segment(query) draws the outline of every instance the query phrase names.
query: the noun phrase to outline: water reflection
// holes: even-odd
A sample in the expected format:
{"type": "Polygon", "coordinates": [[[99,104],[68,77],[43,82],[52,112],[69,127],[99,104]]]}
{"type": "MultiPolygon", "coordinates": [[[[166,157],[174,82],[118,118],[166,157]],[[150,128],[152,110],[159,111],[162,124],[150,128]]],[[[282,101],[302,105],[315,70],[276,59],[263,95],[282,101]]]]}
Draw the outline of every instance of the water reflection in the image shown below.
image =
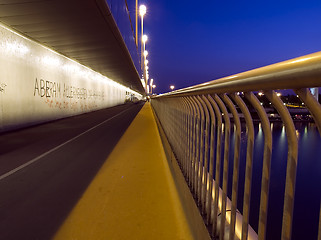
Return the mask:
{"type": "MultiPolygon", "coordinates": [[[[294,211],[293,228],[292,239],[316,239],[317,237],[321,192],[321,139],[317,130],[314,124],[300,122],[295,124],[297,134],[299,142],[299,149],[294,211]]],[[[286,173],[288,146],[285,127],[282,123],[274,122],[271,126],[273,140],[270,178],[269,212],[268,216],[267,239],[280,239],[281,235],[284,195],[286,173]]],[[[250,221],[252,227],[257,231],[261,185],[262,167],[264,144],[264,138],[261,124],[255,124],[255,140],[253,156],[253,176],[251,200],[250,221]]],[[[239,196],[238,209],[242,211],[242,205],[244,185],[244,175],[245,167],[246,151],[241,150],[239,187],[240,185],[239,196]]],[[[246,149],[246,138],[242,138],[241,149],[246,149]]],[[[231,137],[235,134],[232,130],[231,137]]],[[[235,147],[231,145],[231,150],[235,147]]]]}

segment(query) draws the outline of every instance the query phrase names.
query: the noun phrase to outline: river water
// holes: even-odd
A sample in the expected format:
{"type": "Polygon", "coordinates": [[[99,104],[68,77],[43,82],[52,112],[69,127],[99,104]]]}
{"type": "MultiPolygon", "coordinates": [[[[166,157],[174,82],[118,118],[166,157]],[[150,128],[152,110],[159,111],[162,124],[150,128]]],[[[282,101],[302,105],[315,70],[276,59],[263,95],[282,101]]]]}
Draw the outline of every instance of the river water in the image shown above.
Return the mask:
{"type": "MultiPolygon", "coordinates": [[[[317,239],[320,208],[321,190],[321,140],[315,124],[302,122],[295,123],[299,142],[299,151],[297,172],[295,196],[292,239],[317,239]]],[[[271,171],[268,219],[267,234],[267,240],[281,239],[281,235],[283,208],[285,182],[287,159],[287,141],[285,129],[281,122],[271,123],[273,138],[273,144],[271,164],[271,171]]],[[[250,224],[257,233],[258,222],[262,167],[264,143],[264,137],[260,124],[255,124],[255,138],[253,158],[253,168],[250,217],[250,224]]],[[[244,186],[245,171],[246,141],[245,128],[242,133],[240,166],[238,202],[238,209],[242,212],[243,206],[242,206],[244,186]]],[[[233,158],[233,151],[230,152],[229,176],[229,196],[231,198],[233,158]]],[[[234,138],[232,132],[231,137],[231,149],[234,149],[234,138]]]]}

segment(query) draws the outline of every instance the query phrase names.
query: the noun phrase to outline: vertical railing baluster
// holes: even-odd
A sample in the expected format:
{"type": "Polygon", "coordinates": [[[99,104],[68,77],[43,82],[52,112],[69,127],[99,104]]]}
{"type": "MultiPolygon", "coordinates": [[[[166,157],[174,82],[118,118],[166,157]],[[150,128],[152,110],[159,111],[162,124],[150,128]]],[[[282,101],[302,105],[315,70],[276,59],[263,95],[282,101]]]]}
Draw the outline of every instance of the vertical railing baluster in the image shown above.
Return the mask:
{"type": "Polygon", "coordinates": [[[188,183],[191,188],[192,188],[192,180],[193,172],[192,174],[193,168],[193,151],[192,153],[193,147],[193,128],[194,124],[193,119],[193,110],[191,105],[190,104],[190,103],[186,97],[184,97],[184,99],[188,107],[188,147],[188,183]]]}
{"type": "Polygon", "coordinates": [[[203,110],[205,114],[205,124],[204,135],[204,139],[203,141],[205,142],[204,147],[204,158],[203,165],[202,182],[201,195],[202,209],[202,213],[205,214],[206,210],[206,203],[207,199],[206,197],[208,177],[208,156],[209,148],[208,144],[209,138],[209,130],[210,118],[208,109],[205,103],[201,97],[198,97],[198,99],[202,106],[203,110]]]}
{"type": "Polygon", "coordinates": [[[196,177],[196,173],[197,155],[197,145],[198,119],[196,108],[194,103],[191,97],[189,97],[188,100],[190,103],[192,107],[193,111],[193,134],[192,153],[192,159],[193,163],[192,170],[192,189],[194,194],[196,194],[197,191],[195,182],[196,177]]]}
{"type": "MultiPolygon", "coordinates": [[[[244,190],[244,195],[243,206],[246,206],[244,210],[243,211],[243,218],[244,226],[247,222],[248,223],[250,195],[251,191],[252,168],[253,156],[254,134],[254,130],[253,121],[249,111],[246,105],[243,101],[237,94],[232,94],[234,95],[231,95],[234,100],[240,108],[244,116],[246,122],[247,132],[247,143],[246,164],[244,190]]],[[[246,238],[247,240],[247,229],[243,229],[246,233],[242,236],[246,238]]],[[[233,203],[232,201],[232,209],[234,208],[233,203]]],[[[233,235],[233,233],[230,234],[233,235]]]]}
{"type": "Polygon", "coordinates": [[[293,209],[294,203],[295,185],[297,165],[298,151],[298,141],[295,130],[294,124],[288,110],[284,105],[282,101],[276,94],[274,91],[265,91],[264,93],[276,109],[280,115],[285,127],[288,141],[288,158],[287,163],[286,178],[284,200],[283,219],[282,224],[282,228],[281,239],[287,240],[291,240],[292,229],[293,209]]]}
{"type": "Polygon", "coordinates": [[[295,91],[303,102],[310,112],[316,124],[319,131],[320,137],[321,135],[321,106],[318,102],[312,95],[309,89],[304,88],[304,89],[295,90],[295,91]]]}
{"type": "Polygon", "coordinates": [[[206,220],[207,225],[210,225],[211,221],[212,202],[213,184],[213,177],[214,163],[214,159],[215,129],[216,123],[214,110],[209,100],[204,96],[202,96],[202,98],[206,105],[208,109],[210,116],[210,137],[209,150],[210,148],[209,165],[208,184],[208,188],[206,198],[207,205],[206,207],[206,211],[207,215],[206,220]]]}
{"type": "Polygon", "coordinates": [[[201,192],[203,183],[203,173],[204,153],[204,133],[205,117],[203,108],[199,100],[199,98],[198,96],[194,96],[195,103],[197,104],[199,110],[200,118],[200,122],[199,135],[200,139],[198,149],[199,147],[199,156],[198,167],[197,176],[198,174],[197,187],[198,204],[200,207],[201,210],[202,208],[202,196],[201,192]]]}
{"type": "Polygon", "coordinates": [[[200,155],[200,147],[199,149],[200,143],[200,135],[201,123],[200,110],[198,105],[195,99],[195,97],[194,95],[191,99],[192,103],[193,103],[196,110],[196,139],[195,150],[196,148],[195,155],[195,173],[194,177],[195,195],[198,203],[199,197],[198,192],[199,192],[198,188],[199,188],[198,182],[199,176],[200,155]]]}
{"type": "MultiPolygon", "coordinates": [[[[258,232],[258,236],[260,240],[264,240],[266,236],[267,213],[268,209],[269,186],[270,178],[271,159],[272,151],[272,134],[269,120],[265,111],[256,97],[252,92],[248,92],[244,95],[258,113],[261,123],[263,131],[264,137],[264,146],[263,161],[262,174],[261,189],[260,204],[259,221],[258,232]]],[[[247,220],[246,223],[243,222],[242,235],[246,239],[247,235],[247,231],[248,225],[244,225],[248,224],[248,217],[246,220],[244,217],[244,207],[243,210],[243,221],[244,221],[247,220]]]]}
{"type": "MultiPolygon", "coordinates": [[[[221,159],[221,154],[222,134],[222,115],[216,102],[209,94],[208,98],[215,112],[217,120],[217,144],[216,151],[215,182],[214,200],[213,207],[213,218],[212,233],[215,237],[217,234],[217,226],[219,197],[220,179],[221,159]]],[[[214,97],[215,99],[215,94],[214,97]]]]}
{"type": "Polygon", "coordinates": [[[186,103],[183,97],[180,100],[182,104],[183,108],[183,119],[184,123],[183,132],[183,138],[184,145],[183,143],[183,148],[184,160],[183,158],[184,166],[184,173],[186,181],[187,183],[188,179],[188,150],[189,146],[188,135],[188,113],[187,115],[188,108],[186,103]]]}
{"type": "Polygon", "coordinates": [[[227,196],[228,178],[229,159],[230,131],[230,121],[226,107],[220,97],[224,98],[225,93],[224,95],[223,93],[219,98],[216,94],[215,96],[215,100],[219,106],[223,113],[223,117],[225,122],[225,132],[224,151],[223,170],[223,174],[222,195],[222,199],[220,221],[220,240],[223,240],[224,238],[225,231],[226,211],[227,196]]]}
{"type": "Polygon", "coordinates": [[[236,127],[234,136],[235,136],[234,156],[233,165],[233,170],[232,191],[232,199],[230,227],[230,234],[229,239],[234,240],[235,230],[236,217],[237,201],[238,186],[239,170],[240,147],[241,135],[241,126],[240,121],[237,110],[236,109],[233,103],[226,94],[222,97],[224,101],[230,110],[233,116],[235,127],[236,127]]]}

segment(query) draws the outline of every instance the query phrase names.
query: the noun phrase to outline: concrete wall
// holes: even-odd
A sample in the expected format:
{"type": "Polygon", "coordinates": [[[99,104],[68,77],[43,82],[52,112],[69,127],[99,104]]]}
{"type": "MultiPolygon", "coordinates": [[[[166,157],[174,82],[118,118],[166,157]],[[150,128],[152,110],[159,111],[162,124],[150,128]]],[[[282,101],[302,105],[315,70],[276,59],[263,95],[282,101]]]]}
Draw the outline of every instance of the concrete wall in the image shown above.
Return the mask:
{"type": "Polygon", "coordinates": [[[76,62],[61,55],[16,33],[7,27],[0,24],[0,132],[60,118],[71,116],[124,103],[127,96],[133,94],[141,100],[141,95],[76,62]]]}

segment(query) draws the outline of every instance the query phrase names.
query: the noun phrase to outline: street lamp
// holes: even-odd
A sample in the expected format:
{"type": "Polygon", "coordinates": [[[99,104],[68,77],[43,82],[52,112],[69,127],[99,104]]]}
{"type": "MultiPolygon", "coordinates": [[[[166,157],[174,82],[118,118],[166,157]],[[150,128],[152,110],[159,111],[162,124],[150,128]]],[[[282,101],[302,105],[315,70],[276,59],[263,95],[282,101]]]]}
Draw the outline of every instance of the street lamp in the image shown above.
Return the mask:
{"type": "Polygon", "coordinates": [[[175,86],[173,85],[171,85],[170,88],[172,90],[174,90],[175,86]]]}
{"type": "MultiPolygon", "coordinates": [[[[144,61],[144,49],[145,51],[144,46],[145,44],[143,38],[144,34],[143,36],[143,23],[144,15],[146,14],[147,10],[146,6],[144,5],[140,5],[139,9],[139,13],[141,17],[141,41],[142,39],[141,48],[141,68],[143,72],[143,78],[145,78],[144,61]]],[[[145,90],[147,91],[147,87],[145,90]]],[[[145,80],[146,82],[146,79],[145,80]]]]}
{"type": "MultiPolygon", "coordinates": [[[[143,35],[142,38],[143,43],[145,44],[148,39],[148,36],[147,35],[143,35]]],[[[144,50],[145,52],[145,49],[144,50]]]]}
{"type": "MultiPolygon", "coordinates": [[[[147,35],[143,35],[142,37],[143,47],[144,63],[143,69],[145,82],[146,82],[146,87],[148,84],[148,77],[146,73],[146,67],[148,63],[148,60],[146,59],[147,55],[145,55],[145,52],[147,52],[146,49],[146,43],[148,39],[147,35]]],[[[146,88],[147,93],[149,92],[148,88],[146,88]]]]}
{"type": "Polygon", "coordinates": [[[151,88],[150,87],[151,91],[151,95],[153,92],[153,88],[157,87],[155,86],[157,85],[153,85],[153,80],[154,82],[153,77],[150,81],[150,84],[149,84],[151,88]]]}

